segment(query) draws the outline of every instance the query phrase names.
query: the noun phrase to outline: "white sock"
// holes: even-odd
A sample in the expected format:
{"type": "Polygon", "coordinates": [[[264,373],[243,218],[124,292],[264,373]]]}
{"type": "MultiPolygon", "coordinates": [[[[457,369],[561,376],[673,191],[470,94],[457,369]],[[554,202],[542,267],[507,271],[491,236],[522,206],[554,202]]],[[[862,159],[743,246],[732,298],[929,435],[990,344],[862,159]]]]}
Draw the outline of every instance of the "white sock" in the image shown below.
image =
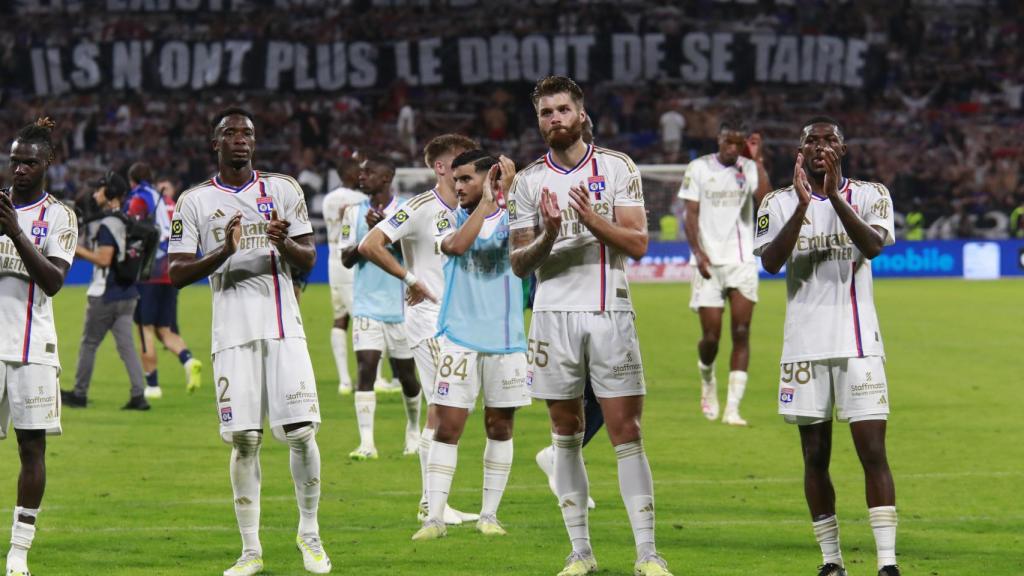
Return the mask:
{"type": "Polygon", "coordinates": [[[375,448],[374,435],[374,417],[376,405],[376,396],[374,391],[356,391],[354,394],[354,402],[360,438],[360,447],[370,449],[375,448]]]}
{"type": "Polygon", "coordinates": [[[411,432],[414,433],[419,431],[419,427],[421,407],[422,390],[413,397],[403,395],[407,424],[406,430],[407,434],[411,432]]]}
{"type": "Polygon", "coordinates": [[[844,566],[840,548],[839,529],[837,517],[838,516],[834,515],[822,520],[812,522],[815,535],[821,549],[823,557],[823,564],[833,563],[840,566],[844,566]]]}
{"type": "Polygon", "coordinates": [[[7,568],[19,571],[27,571],[27,556],[36,532],[36,525],[20,521],[19,516],[37,518],[39,509],[31,509],[15,506],[14,511],[10,543],[11,547],[7,555],[7,568]]]}
{"type": "Polygon", "coordinates": [[[510,475],[513,458],[513,440],[502,441],[487,439],[483,456],[484,477],[483,482],[483,494],[481,516],[488,515],[495,515],[499,506],[510,475]]]}
{"type": "Polygon", "coordinates": [[[897,519],[896,506],[881,506],[868,509],[869,519],[875,538],[877,554],[877,564],[879,571],[883,566],[896,565],[896,553],[895,548],[897,519]]]}
{"type": "Polygon", "coordinates": [[[429,512],[428,516],[431,520],[435,520],[443,522],[444,512],[453,478],[457,465],[458,446],[437,441],[431,443],[427,472],[429,489],[427,495],[429,504],[429,512]]]}
{"type": "Polygon", "coordinates": [[[621,495],[633,530],[638,560],[648,555],[656,553],[655,542],[655,514],[653,492],[653,481],[648,460],[641,440],[614,446],[618,463],[618,477],[621,495]]]}
{"type": "Polygon", "coordinates": [[[715,373],[714,362],[710,365],[706,365],[698,359],[698,367],[701,380],[704,385],[710,385],[714,378],[715,373]]]}
{"type": "Polygon", "coordinates": [[[582,455],[583,432],[569,436],[552,434],[554,450],[554,475],[557,494],[565,525],[574,551],[588,553],[592,552],[589,535],[587,501],[589,494],[589,483],[582,455]]]}
{"type": "Polygon", "coordinates": [[[427,472],[429,459],[429,455],[433,441],[434,434],[435,430],[430,428],[425,428],[421,431],[419,449],[419,457],[421,465],[421,481],[422,487],[421,504],[427,503],[428,483],[428,474],[427,472]]]}
{"type": "Polygon", "coordinates": [[[298,535],[319,535],[319,530],[317,514],[321,490],[321,461],[314,428],[310,425],[285,433],[290,449],[290,466],[299,512],[298,535]]]}
{"type": "Polygon", "coordinates": [[[337,370],[339,374],[339,381],[341,385],[351,386],[351,380],[349,370],[347,347],[347,332],[341,328],[333,327],[331,330],[331,336],[330,340],[337,370]]]}
{"type": "Polygon", "coordinates": [[[748,377],[747,371],[730,371],[729,376],[727,403],[726,411],[738,411],[740,403],[744,395],[748,377]]]}
{"type": "Polygon", "coordinates": [[[243,544],[243,554],[251,551],[262,557],[262,549],[259,537],[261,473],[259,455],[262,436],[260,432],[250,431],[234,433],[231,460],[229,468],[234,500],[235,513],[243,544]]]}

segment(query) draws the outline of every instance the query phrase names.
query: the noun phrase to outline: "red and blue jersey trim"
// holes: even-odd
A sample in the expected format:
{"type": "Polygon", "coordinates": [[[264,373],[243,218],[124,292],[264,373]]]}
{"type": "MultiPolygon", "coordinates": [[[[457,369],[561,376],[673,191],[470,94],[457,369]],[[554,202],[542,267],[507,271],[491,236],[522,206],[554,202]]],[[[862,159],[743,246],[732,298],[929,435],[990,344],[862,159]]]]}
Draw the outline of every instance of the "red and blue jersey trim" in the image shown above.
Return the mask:
{"type": "MultiPolygon", "coordinates": [[[[285,338],[283,323],[283,309],[281,288],[276,255],[272,247],[270,256],[271,260],[271,271],[273,279],[275,302],[275,308],[277,321],[278,333],[279,338],[285,338]]],[[[260,197],[257,202],[265,198],[270,198],[266,192],[265,183],[261,180],[259,183],[259,191],[260,197]]],[[[271,218],[268,212],[266,219],[271,218]]]]}
{"type": "MultiPolygon", "coordinates": [[[[30,280],[29,282],[23,347],[22,356],[22,363],[29,363],[29,358],[33,317],[35,300],[34,298],[36,285],[34,281],[30,280]]],[[[45,221],[46,206],[42,205],[37,221],[45,221]]],[[[28,209],[44,203],[48,195],[44,194],[43,198],[39,201],[23,209],[28,209]]],[[[43,236],[36,235],[34,241],[35,245],[39,245],[43,236]]]]}
{"type": "MultiPolygon", "coordinates": [[[[855,339],[858,355],[858,357],[864,357],[861,326],[859,319],[859,311],[856,287],[856,282],[857,264],[855,262],[851,264],[851,286],[850,291],[855,339]]],[[[846,179],[840,193],[845,193],[847,203],[852,203],[852,191],[849,180],[846,179]]]]}
{"type": "Polygon", "coordinates": [[[587,150],[582,159],[571,169],[567,169],[560,166],[555,161],[550,149],[544,157],[545,164],[552,170],[560,174],[566,175],[571,174],[579,170],[589,162],[594,152],[594,147],[588,143],[587,150]]]}
{"type": "Polygon", "coordinates": [[[258,181],[260,181],[259,172],[255,170],[253,170],[252,178],[240,187],[234,187],[224,183],[220,179],[218,175],[211,179],[210,182],[215,188],[228,193],[237,194],[245,191],[258,181]]]}

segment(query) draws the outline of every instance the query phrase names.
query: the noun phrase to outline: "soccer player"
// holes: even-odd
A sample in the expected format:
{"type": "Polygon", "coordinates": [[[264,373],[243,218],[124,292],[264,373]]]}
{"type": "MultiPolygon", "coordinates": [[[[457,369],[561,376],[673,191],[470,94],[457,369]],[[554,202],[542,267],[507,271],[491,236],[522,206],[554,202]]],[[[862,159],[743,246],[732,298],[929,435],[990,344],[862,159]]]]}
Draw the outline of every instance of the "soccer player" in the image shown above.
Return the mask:
{"type": "Polygon", "coordinates": [[[370,229],[383,220],[396,222],[407,217],[400,207],[399,199],[391,193],[391,185],[395,171],[394,165],[385,156],[372,156],[363,163],[359,187],[370,195],[367,200],[346,210],[342,223],[342,264],[349,269],[355,265],[353,309],[353,347],[356,356],[358,377],[354,401],[361,444],[348,455],[352,460],[361,461],[379,458],[374,439],[374,416],[376,408],[375,380],[382,355],[387,350],[401,385],[407,421],[404,454],[415,454],[418,447],[421,388],[416,378],[413,356],[409,347],[404,323],[403,284],[360,255],[358,248],[370,229]]]}
{"type": "Polygon", "coordinates": [[[21,466],[9,550],[6,557],[6,576],[29,576],[27,557],[36,532],[36,523],[46,483],[45,453],[46,434],[61,434],[59,375],[60,367],[52,305],[52,299],[62,287],[77,244],[77,220],[73,212],[44,190],[45,175],[53,157],[52,120],[44,118],[20,130],[10,149],[9,168],[13,186],[0,192],[0,316],[4,328],[0,337],[0,439],[5,438],[12,422],[17,439],[21,466]]]}
{"type": "MultiPolygon", "coordinates": [[[[407,285],[409,305],[406,309],[406,327],[421,383],[427,387],[426,400],[428,405],[427,422],[420,435],[419,452],[422,488],[417,519],[425,521],[427,513],[427,459],[438,421],[437,411],[432,405],[432,392],[439,359],[436,335],[440,300],[444,286],[443,259],[436,239],[450,223],[449,219],[458,202],[451,170],[451,161],[462,152],[479,148],[475,141],[459,134],[444,134],[431,140],[424,148],[424,162],[434,171],[436,182],[434,188],[417,195],[402,207],[403,216],[386,221],[372,230],[359,247],[362,255],[407,285]],[[407,268],[387,248],[395,241],[400,241],[407,268]]],[[[445,522],[454,525],[476,520],[477,516],[445,507],[445,522]]]]}
{"type": "Polygon", "coordinates": [[[685,227],[692,254],[691,261],[698,273],[693,276],[690,308],[699,314],[703,336],[698,344],[698,367],[701,380],[701,411],[710,420],[717,419],[719,412],[714,362],[717,354],[726,297],[730,302],[732,347],[726,408],[721,421],[729,425],[744,426],[748,423],[740,416],[739,407],[745,391],[748,375],[750,326],[754,305],[757,301],[758,267],[753,254],[753,216],[756,205],[770,189],[769,180],[760,155],[760,140],[756,137],[748,139],[748,128],[737,118],[728,118],[721,123],[718,135],[718,152],[699,157],[688,165],[679,194],[686,206],[685,227]],[[747,144],[754,159],[740,156],[747,144]]]}
{"type": "Polygon", "coordinates": [[[560,576],[574,576],[596,572],[597,564],[590,544],[587,502],[589,486],[581,451],[585,426],[582,403],[585,380],[588,373],[604,414],[606,427],[617,456],[620,491],[633,529],[637,554],[635,573],[641,576],[664,576],[670,574],[655,546],[653,480],[641,438],[641,417],[645,387],[642,363],[625,269],[626,257],[637,259],[646,253],[648,237],[640,173],[631,159],[625,154],[587,144],[580,138],[585,115],[582,90],[569,78],[554,75],[538,81],[532,96],[540,131],[550,151],[516,175],[508,207],[513,249],[511,257],[514,272],[522,278],[536,270],[538,281],[527,351],[534,396],[547,401],[553,432],[555,482],[562,514],[573,547],[560,576]]]}
{"type": "Polygon", "coordinates": [[[755,248],[766,270],[775,274],[786,264],[787,302],[779,391],[779,414],[799,428],[804,460],[804,489],[815,533],[824,558],[818,576],[845,576],[833,490],[829,474],[834,408],[840,421],[849,421],[854,444],[863,467],[870,524],[876,541],[878,576],[898,576],[895,547],[896,524],[895,489],[886,454],[885,439],[889,405],[884,350],[874,304],[871,260],[894,241],[893,207],[887,189],[881,184],[844,178],[840,163],[847,150],[839,124],[828,117],[815,117],[802,130],[792,185],[765,196],[756,219],[755,248]]]}
{"type": "Polygon", "coordinates": [[[367,195],[357,191],[361,169],[357,160],[350,157],[341,159],[338,164],[342,185],[326,195],[323,201],[322,209],[327,231],[329,256],[328,265],[328,275],[334,320],[330,335],[330,341],[339,377],[339,393],[343,395],[352,395],[352,384],[349,371],[347,343],[350,312],[353,305],[352,299],[354,275],[352,271],[341,264],[342,219],[346,209],[367,200],[367,195]]]}
{"type": "Polygon", "coordinates": [[[510,474],[513,457],[512,436],[515,410],[531,403],[526,383],[526,351],[521,280],[512,274],[509,257],[507,212],[498,206],[497,196],[502,194],[500,180],[514,176],[515,166],[508,158],[496,159],[481,150],[471,150],[456,157],[451,164],[460,206],[451,224],[443,225],[441,251],[447,256],[443,302],[438,323],[441,357],[434,387],[434,403],[439,421],[428,457],[429,516],[412,540],[431,540],[447,534],[443,514],[457,464],[458,444],[471,409],[483,387],[486,442],[483,457],[484,474],[482,507],[476,529],[486,535],[506,535],[496,513],[510,474]]]}
{"type": "Polygon", "coordinates": [[[178,290],[172,285],[168,272],[168,241],[170,233],[170,217],[168,207],[163,194],[151,185],[152,172],[147,163],[135,162],[129,169],[128,175],[131,188],[125,208],[130,216],[153,220],[161,230],[161,238],[151,277],[138,284],[139,300],[134,316],[140,329],[142,362],[146,380],[145,397],[149,399],[158,399],[163,397],[158,378],[156,339],[178,358],[185,371],[186,388],[191,394],[201,386],[202,362],[192,356],[187,344],[176,331],[178,290]]]}
{"type": "Polygon", "coordinates": [[[290,454],[290,468],[299,510],[299,522],[296,540],[307,572],[329,573],[332,565],[320,539],[317,515],[321,483],[319,450],[315,438],[320,419],[316,385],[299,310],[291,287],[294,270],[311,270],[316,256],[313,235],[302,191],[295,180],[285,175],[257,172],[252,166],[256,137],[251,113],[235,107],[223,110],[213,118],[213,148],[218,158],[218,175],[180,195],[170,234],[170,279],[179,289],[208,276],[213,295],[212,340],[213,366],[221,437],[233,446],[229,467],[236,517],[244,546],[239,560],[224,572],[225,576],[243,576],[262,572],[263,563],[259,532],[261,473],[259,457],[263,416],[267,416],[275,437],[288,443],[290,454]]]}

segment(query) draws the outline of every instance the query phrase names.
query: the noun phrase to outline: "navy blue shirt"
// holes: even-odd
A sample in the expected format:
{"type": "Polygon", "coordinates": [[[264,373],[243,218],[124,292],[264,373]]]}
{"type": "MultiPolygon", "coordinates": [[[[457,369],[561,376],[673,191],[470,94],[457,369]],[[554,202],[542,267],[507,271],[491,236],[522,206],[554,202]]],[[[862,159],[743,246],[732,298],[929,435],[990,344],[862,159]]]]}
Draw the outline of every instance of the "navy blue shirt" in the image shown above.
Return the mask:
{"type": "Polygon", "coordinates": [[[114,254],[111,266],[107,270],[105,291],[102,297],[105,302],[119,301],[139,298],[139,293],[135,284],[123,285],[117,282],[115,273],[113,267],[117,260],[118,256],[118,248],[117,243],[113,235],[107,226],[101,224],[98,230],[95,243],[97,247],[104,246],[110,246],[114,248],[114,254]]]}

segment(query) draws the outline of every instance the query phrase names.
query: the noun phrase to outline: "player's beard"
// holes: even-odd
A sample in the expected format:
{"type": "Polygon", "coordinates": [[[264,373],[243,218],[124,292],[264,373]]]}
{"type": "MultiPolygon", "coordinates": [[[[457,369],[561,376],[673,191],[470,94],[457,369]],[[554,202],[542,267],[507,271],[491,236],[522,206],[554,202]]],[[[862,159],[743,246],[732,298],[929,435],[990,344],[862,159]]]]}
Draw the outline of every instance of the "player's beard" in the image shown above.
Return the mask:
{"type": "Polygon", "coordinates": [[[543,136],[546,142],[551,149],[559,151],[565,150],[574,144],[581,138],[583,126],[582,121],[577,120],[575,123],[563,125],[549,129],[543,136]]]}

